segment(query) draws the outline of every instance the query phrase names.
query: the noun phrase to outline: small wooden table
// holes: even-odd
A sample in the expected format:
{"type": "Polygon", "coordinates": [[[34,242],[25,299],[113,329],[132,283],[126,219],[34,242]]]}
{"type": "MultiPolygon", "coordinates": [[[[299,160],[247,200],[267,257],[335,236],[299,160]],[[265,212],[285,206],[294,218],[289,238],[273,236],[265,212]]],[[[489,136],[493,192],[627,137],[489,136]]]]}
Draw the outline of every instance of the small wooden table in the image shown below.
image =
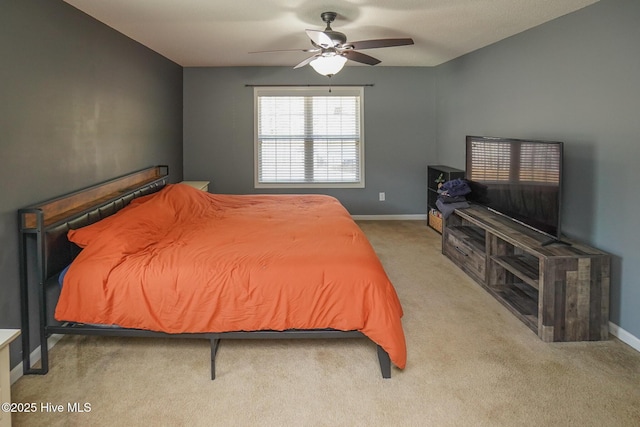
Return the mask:
{"type": "Polygon", "coordinates": [[[210,183],[209,181],[183,181],[180,183],[185,184],[191,186],[195,188],[203,191],[208,192],[208,187],[210,183]]]}
{"type": "MultiPolygon", "coordinates": [[[[11,392],[10,388],[11,384],[10,377],[10,363],[9,344],[20,335],[20,329],[0,329],[0,404],[7,403],[11,403],[11,392]]],[[[0,427],[7,427],[11,426],[11,413],[0,410],[0,427]]]]}

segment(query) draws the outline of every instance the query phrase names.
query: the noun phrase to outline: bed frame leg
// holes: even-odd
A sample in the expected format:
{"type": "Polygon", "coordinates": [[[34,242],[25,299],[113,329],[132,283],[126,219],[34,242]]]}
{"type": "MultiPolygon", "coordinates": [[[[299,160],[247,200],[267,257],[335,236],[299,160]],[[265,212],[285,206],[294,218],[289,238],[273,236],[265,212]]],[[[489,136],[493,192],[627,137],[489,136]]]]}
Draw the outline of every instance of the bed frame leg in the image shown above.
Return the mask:
{"type": "Polygon", "coordinates": [[[391,363],[390,358],[387,352],[383,348],[378,345],[377,348],[377,352],[380,366],[382,375],[382,377],[386,379],[391,378],[391,363]]]}
{"type": "Polygon", "coordinates": [[[39,335],[41,354],[41,368],[33,368],[30,355],[31,347],[31,342],[30,335],[31,328],[29,296],[29,283],[28,274],[30,263],[28,262],[27,247],[27,235],[24,230],[23,215],[27,214],[27,209],[23,212],[19,213],[20,234],[19,245],[19,269],[21,304],[21,326],[23,375],[34,374],[43,375],[48,373],[49,366],[48,361],[48,336],[46,330],[46,304],[44,286],[44,259],[45,255],[42,229],[43,225],[42,211],[38,209],[34,210],[30,209],[28,213],[35,214],[37,227],[36,242],[37,253],[36,262],[38,269],[39,287],[38,285],[39,321],[39,335]]]}
{"type": "Polygon", "coordinates": [[[220,340],[216,338],[212,338],[214,339],[211,339],[211,379],[215,381],[215,360],[220,340]]]}

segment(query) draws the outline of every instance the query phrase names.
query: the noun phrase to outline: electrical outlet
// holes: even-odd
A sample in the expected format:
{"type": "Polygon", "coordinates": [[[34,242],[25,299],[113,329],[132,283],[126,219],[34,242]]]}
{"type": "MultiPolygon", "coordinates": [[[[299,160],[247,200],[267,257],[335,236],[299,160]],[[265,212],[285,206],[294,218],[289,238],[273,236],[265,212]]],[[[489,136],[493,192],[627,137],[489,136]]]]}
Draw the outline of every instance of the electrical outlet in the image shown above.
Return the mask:
{"type": "Polygon", "coordinates": [[[379,195],[379,201],[385,201],[385,192],[380,192],[379,195]]]}

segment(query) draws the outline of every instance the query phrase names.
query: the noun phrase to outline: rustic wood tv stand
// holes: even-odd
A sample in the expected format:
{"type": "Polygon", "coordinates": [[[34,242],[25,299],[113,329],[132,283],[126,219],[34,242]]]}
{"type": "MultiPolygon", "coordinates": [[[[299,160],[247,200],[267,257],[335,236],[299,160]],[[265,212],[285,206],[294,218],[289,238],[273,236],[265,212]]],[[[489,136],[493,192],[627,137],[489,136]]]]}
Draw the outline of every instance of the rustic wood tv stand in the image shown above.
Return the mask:
{"type": "Polygon", "coordinates": [[[442,252],[538,335],[544,341],[575,341],[606,340],[608,336],[610,257],[606,253],[578,242],[563,238],[563,243],[548,244],[548,237],[478,205],[456,211],[444,222],[442,252]]]}

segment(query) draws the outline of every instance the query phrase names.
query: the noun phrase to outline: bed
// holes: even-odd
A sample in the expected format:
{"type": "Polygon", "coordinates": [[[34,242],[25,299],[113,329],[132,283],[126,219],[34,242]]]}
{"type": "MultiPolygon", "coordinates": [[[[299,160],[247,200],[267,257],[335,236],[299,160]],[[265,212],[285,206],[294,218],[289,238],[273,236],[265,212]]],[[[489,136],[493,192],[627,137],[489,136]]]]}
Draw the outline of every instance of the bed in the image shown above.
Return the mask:
{"type": "Polygon", "coordinates": [[[19,211],[23,348],[29,348],[32,330],[36,329],[41,351],[41,368],[32,367],[28,350],[23,352],[24,373],[45,374],[48,370],[47,338],[53,334],[86,334],[128,336],[161,336],[208,339],[211,344],[211,378],[215,379],[215,357],[222,339],[335,338],[363,337],[375,342],[383,379],[391,376],[391,363],[402,369],[406,363],[406,345],[401,321],[402,309],[395,291],[371,245],[345,209],[334,197],[319,195],[227,195],[206,193],[183,184],[168,184],[168,167],[159,165],[19,211]],[[37,306],[39,318],[37,328],[28,314],[32,305],[37,306]]]}

